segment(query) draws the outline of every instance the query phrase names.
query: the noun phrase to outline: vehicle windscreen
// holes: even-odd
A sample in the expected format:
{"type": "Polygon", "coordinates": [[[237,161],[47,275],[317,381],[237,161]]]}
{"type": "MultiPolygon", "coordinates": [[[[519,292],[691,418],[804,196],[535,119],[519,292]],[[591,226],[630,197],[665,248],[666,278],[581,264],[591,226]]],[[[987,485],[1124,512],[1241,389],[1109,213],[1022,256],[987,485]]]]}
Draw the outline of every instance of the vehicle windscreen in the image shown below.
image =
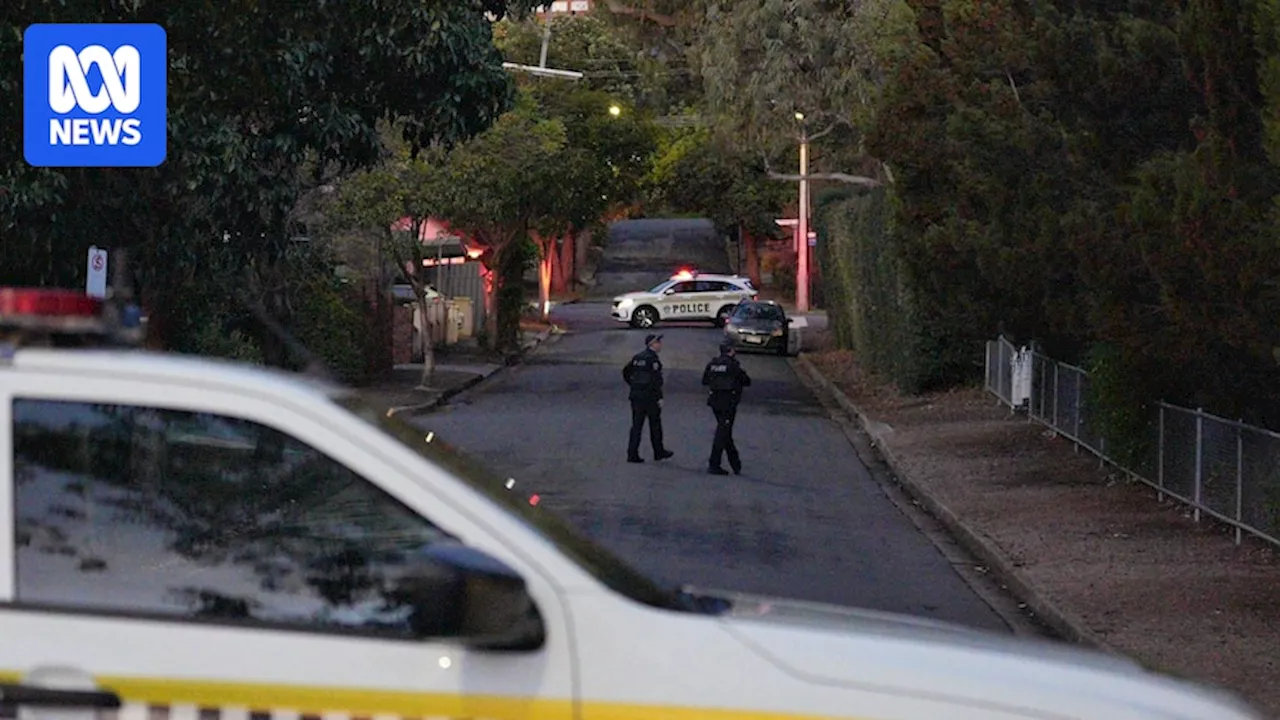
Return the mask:
{"type": "Polygon", "coordinates": [[[768,305],[742,305],[735,313],[735,318],[743,320],[775,320],[781,322],[784,318],[783,312],[779,307],[768,305]]]}
{"type": "Polygon", "coordinates": [[[651,294],[659,294],[669,286],[672,282],[671,280],[667,280],[649,289],[647,292],[651,294]]]}
{"type": "Polygon", "coordinates": [[[666,588],[654,582],[602,547],[581,535],[553,513],[529,502],[526,494],[508,489],[506,481],[436,436],[429,443],[420,430],[403,421],[376,410],[353,393],[341,393],[332,397],[336,404],[382,430],[424,458],[485,495],[523,521],[609,588],[638,602],[660,608],[698,612],[721,611],[719,605],[708,606],[705,601],[696,601],[678,589],[666,588]]]}

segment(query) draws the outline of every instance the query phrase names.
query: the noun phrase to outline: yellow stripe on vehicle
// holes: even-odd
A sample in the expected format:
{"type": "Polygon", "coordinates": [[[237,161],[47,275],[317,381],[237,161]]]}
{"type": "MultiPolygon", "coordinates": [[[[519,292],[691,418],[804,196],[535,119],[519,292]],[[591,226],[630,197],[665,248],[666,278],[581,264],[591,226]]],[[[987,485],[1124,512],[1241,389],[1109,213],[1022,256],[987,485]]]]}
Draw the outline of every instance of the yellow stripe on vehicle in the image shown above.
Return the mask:
{"type": "MultiPolygon", "coordinates": [[[[373,716],[393,716],[399,720],[426,720],[434,718],[495,718],[531,720],[566,720],[576,717],[571,699],[522,698],[502,696],[412,692],[333,687],[265,684],[105,675],[94,678],[99,686],[117,693],[125,704],[148,706],[152,720],[161,720],[170,706],[195,706],[200,710],[238,709],[237,717],[274,716],[330,718],[336,715],[353,720],[372,720],[373,716]]],[[[837,720],[829,716],[654,704],[619,703],[586,701],[581,704],[582,720],[837,720]]],[[[0,672],[0,682],[21,682],[21,673],[0,672]]]]}

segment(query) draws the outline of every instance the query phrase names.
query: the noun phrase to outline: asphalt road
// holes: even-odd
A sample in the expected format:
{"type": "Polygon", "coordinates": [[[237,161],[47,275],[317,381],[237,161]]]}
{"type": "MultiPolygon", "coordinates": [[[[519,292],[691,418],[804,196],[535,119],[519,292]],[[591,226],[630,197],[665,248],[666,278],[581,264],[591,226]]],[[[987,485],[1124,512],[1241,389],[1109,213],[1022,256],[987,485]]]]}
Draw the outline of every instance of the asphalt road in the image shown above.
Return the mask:
{"type": "Polygon", "coordinates": [[[782,357],[741,355],[753,382],[739,411],[735,437],[744,461],[744,475],[723,477],[706,474],[714,422],[700,382],[702,369],[713,355],[720,332],[707,324],[663,328],[667,393],[664,414],[667,445],[676,457],[653,463],[646,433],[641,451],[647,462],[637,465],[624,462],[630,410],[620,368],[642,345],[643,333],[611,321],[606,304],[586,303],[557,307],[556,319],[571,331],[504,376],[458,397],[438,412],[414,420],[540,494],[544,506],[565,516],[589,536],[658,580],[894,611],[1004,631],[1010,628],[965,582],[940,550],[892,503],[869,474],[842,433],[782,357]]]}
{"type": "Polygon", "coordinates": [[[615,222],[609,229],[609,238],[590,295],[595,298],[606,299],[621,293],[649,288],[667,279],[680,267],[693,267],[709,273],[727,273],[731,271],[724,240],[716,231],[711,222],[703,219],[637,219],[615,222]]]}

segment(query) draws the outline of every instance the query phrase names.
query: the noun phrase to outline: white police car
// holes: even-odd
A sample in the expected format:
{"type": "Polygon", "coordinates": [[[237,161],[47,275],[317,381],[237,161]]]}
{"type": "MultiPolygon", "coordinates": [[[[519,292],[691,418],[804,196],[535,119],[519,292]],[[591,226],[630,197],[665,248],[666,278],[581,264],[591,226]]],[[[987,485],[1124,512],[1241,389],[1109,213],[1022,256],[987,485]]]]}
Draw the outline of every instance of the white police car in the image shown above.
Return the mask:
{"type": "Polygon", "coordinates": [[[870,611],[659,585],[547,514],[521,480],[494,477],[434,435],[374,410],[349,389],[248,365],[120,348],[50,347],[54,324],[64,345],[101,329],[94,302],[66,294],[0,292],[0,639],[0,717],[33,720],[412,720],[447,718],[510,720],[770,719],[953,720],[1261,720],[1261,716],[1225,693],[1153,673],[1131,662],[1073,648],[870,611]]]}
{"type": "Polygon", "coordinates": [[[721,327],[740,300],[756,298],[758,292],[749,278],[733,275],[707,274],[689,270],[682,270],[658,285],[646,291],[631,292],[615,297],[612,304],[611,314],[614,319],[638,328],[649,328],[661,321],[710,321],[721,327]]]}

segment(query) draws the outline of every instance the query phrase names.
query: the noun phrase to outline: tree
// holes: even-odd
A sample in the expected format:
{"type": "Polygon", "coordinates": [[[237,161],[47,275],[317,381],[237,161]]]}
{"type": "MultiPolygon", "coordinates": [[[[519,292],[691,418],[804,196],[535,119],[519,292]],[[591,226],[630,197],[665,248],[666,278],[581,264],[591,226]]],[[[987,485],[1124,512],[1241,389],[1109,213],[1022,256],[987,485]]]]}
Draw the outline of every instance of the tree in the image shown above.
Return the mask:
{"type": "Polygon", "coordinates": [[[651,64],[599,17],[591,14],[554,17],[541,21],[524,21],[506,20],[495,25],[495,42],[507,61],[527,65],[538,66],[543,42],[547,45],[547,63],[549,67],[583,72],[584,76],[581,81],[567,81],[559,78],[521,77],[521,82],[528,86],[571,86],[609,94],[620,102],[637,103],[645,93],[643,72],[651,64]]]}
{"type": "Polygon", "coordinates": [[[695,129],[670,133],[656,156],[645,184],[651,205],[672,213],[696,213],[711,219],[721,233],[736,233],[746,252],[747,273],[756,284],[760,284],[760,268],[757,239],[772,236],[777,232],[776,221],[790,195],[789,188],[768,178],[759,155],[743,150],[731,139],[707,129],[695,129]]]}
{"type": "Polygon", "coordinates": [[[423,323],[422,334],[423,366],[420,387],[427,390],[434,370],[434,322],[427,298],[428,286],[424,273],[425,258],[422,231],[429,219],[437,215],[443,204],[445,173],[442,156],[438,150],[413,154],[409,148],[402,145],[392,150],[392,156],[379,165],[353,174],[338,183],[335,199],[324,210],[331,231],[342,232],[375,233],[378,260],[389,259],[410,284],[423,323]],[[408,227],[396,227],[406,220],[408,227]]]}
{"type": "Polygon", "coordinates": [[[442,215],[484,248],[480,259],[490,271],[487,286],[487,334],[494,349],[510,352],[518,347],[519,314],[521,310],[520,289],[530,231],[548,203],[548,195],[557,192],[557,188],[539,183],[567,144],[564,122],[540,118],[527,96],[516,109],[504,115],[488,130],[449,152],[446,166],[444,199],[442,215]]]}
{"type": "Polygon", "coordinates": [[[555,259],[571,253],[574,238],[581,232],[600,229],[610,209],[631,204],[636,198],[653,149],[653,127],[647,118],[630,107],[624,107],[608,93],[574,86],[544,84],[531,89],[530,96],[537,104],[539,116],[560,121],[565,127],[565,142],[556,159],[547,166],[544,182],[557,191],[547,194],[534,223],[534,237],[541,254],[540,281],[542,315],[547,317],[551,290],[563,291],[569,268],[555,259]],[[567,252],[557,253],[557,245],[567,252]]]}
{"type": "MultiPolygon", "coordinates": [[[[377,122],[397,118],[412,147],[463,140],[490,125],[509,105],[509,80],[501,68],[486,14],[529,9],[534,0],[456,3],[443,0],[387,5],[340,3],[267,8],[249,0],[213,4],[193,2],[107,4],[77,0],[59,6],[60,22],[158,22],[166,27],[169,48],[168,159],[159,169],[100,169],[30,170],[19,164],[21,29],[31,22],[47,20],[47,3],[18,0],[5,6],[5,27],[0,29],[0,57],[6,69],[0,85],[5,192],[0,211],[4,255],[21,260],[5,264],[4,281],[70,284],[82,281],[80,256],[86,246],[134,247],[135,275],[156,326],[166,326],[165,315],[196,282],[211,283],[224,302],[247,292],[263,301],[274,316],[289,319],[285,260],[297,229],[293,211],[300,193],[331,176],[375,162],[380,151],[377,122]],[[199,267],[213,257],[228,259],[212,273],[199,267]],[[244,269],[247,278],[227,277],[226,268],[244,269]]],[[[284,350],[269,332],[260,337],[269,361],[284,364],[284,350]]]]}
{"type": "MultiPolygon", "coordinates": [[[[803,113],[808,130],[813,174],[830,173],[825,179],[865,183],[879,180],[848,175],[848,170],[861,170],[866,152],[861,139],[884,81],[881,54],[910,36],[912,15],[903,0],[759,0],[727,2],[722,0],[709,2],[692,51],[698,56],[706,95],[706,106],[721,127],[740,140],[740,146],[772,159],[794,156],[799,131],[795,113],[803,113]]],[[[798,179],[779,175],[780,180],[798,179]]]]}

